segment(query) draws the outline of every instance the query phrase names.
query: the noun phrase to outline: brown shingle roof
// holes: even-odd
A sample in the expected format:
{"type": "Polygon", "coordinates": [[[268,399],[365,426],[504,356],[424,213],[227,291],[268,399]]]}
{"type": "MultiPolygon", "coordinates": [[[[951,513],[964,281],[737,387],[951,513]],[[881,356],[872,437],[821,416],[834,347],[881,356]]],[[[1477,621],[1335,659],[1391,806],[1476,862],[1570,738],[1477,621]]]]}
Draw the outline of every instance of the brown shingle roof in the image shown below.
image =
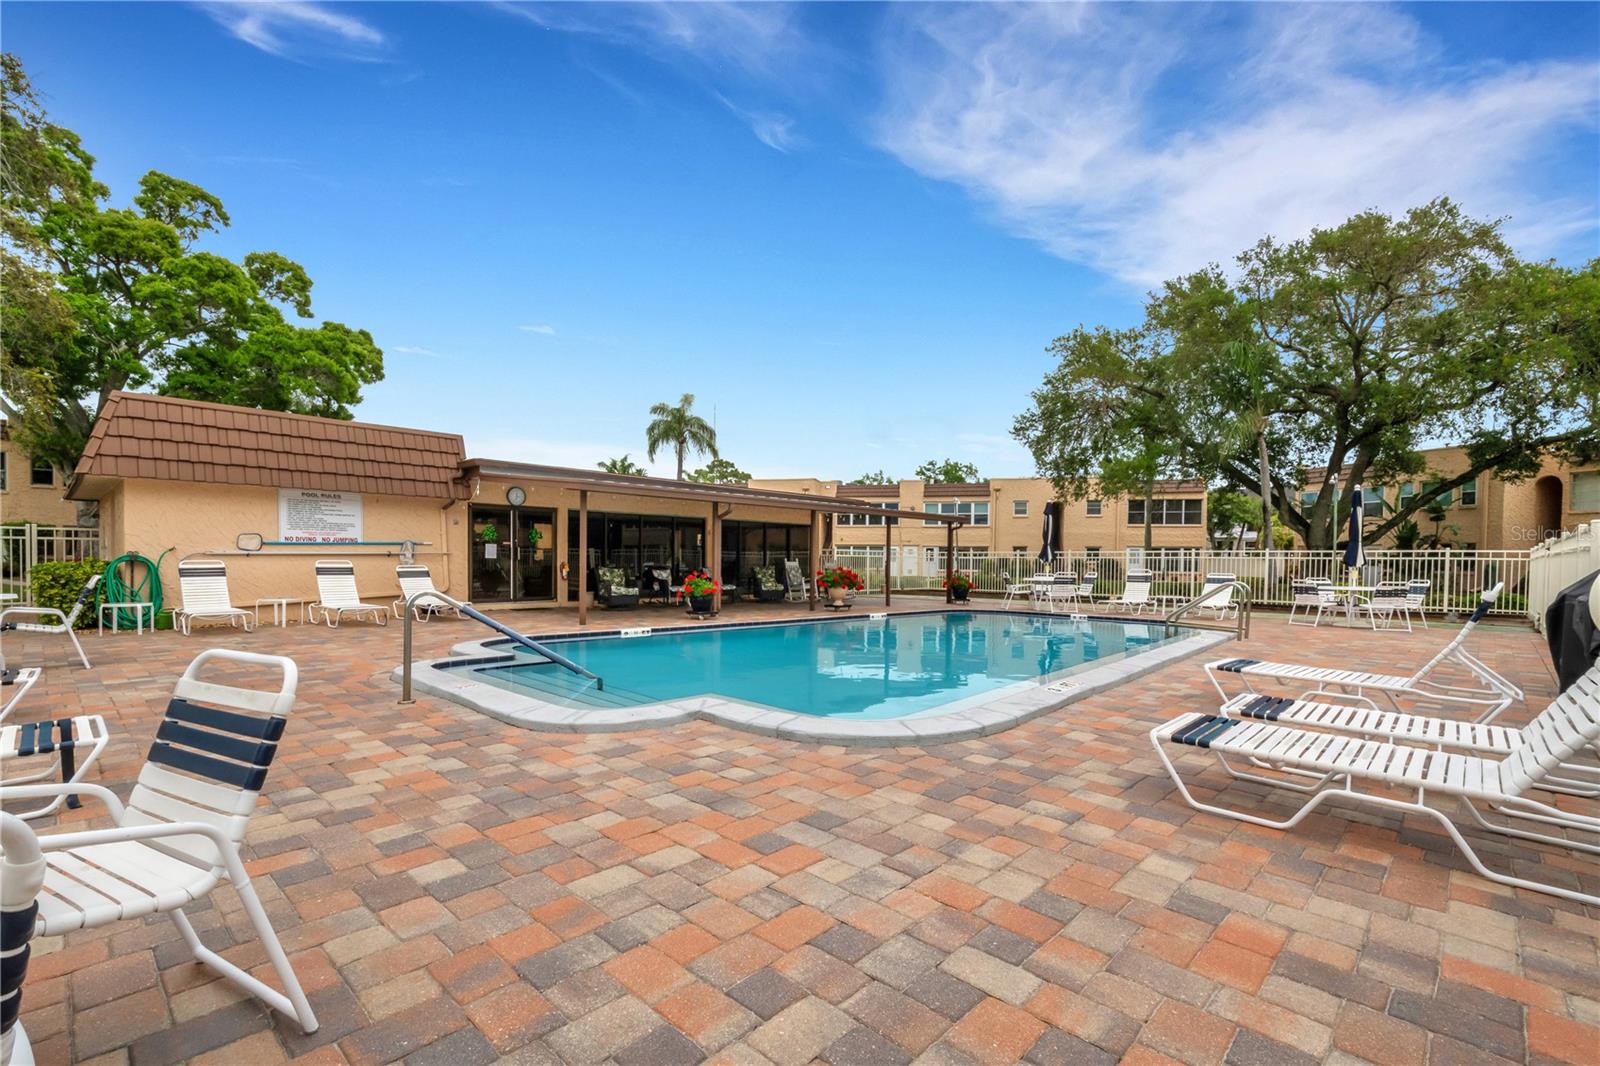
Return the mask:
{"type": "Polygon", "coordinates": [[[465,453],[463,439],[458,435],[230,406],[140,393],[115,392],[101,410],[66,495],[74,499],[84,477],[134,478],[327,490],[442,499],[463,496],[458,470],[465,453]]]}

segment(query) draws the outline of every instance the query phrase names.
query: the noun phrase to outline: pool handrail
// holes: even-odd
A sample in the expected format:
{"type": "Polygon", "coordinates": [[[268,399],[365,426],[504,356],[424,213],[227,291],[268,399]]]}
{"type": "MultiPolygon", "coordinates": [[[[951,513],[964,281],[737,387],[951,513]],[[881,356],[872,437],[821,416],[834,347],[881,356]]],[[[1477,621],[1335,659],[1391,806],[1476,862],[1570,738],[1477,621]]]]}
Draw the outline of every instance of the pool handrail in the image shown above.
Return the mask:
{"type": "Polygon", "coordinates": [[[602,678],[536,641],[485,615],[468,604],[439,591],[420,591],[407,598],[404,605],[401,694],[400,704],[415,703],[412,691],[412,657],[414,613],[412,608],[424,599],[442,601],[461,612],[464,617],[475,620],[508,638],[515,643],[544,657],[554,664],[594,681],[596,690],[605,690],[602,678]]]}
{"type": "Polygon", "coordinates": [[[1234,633],[1236,641],[1249,638],[1252,603],[1252,593],[1250,588],[1243,580],[1235,580],[1217,583],[1205,589],[1198,595],[1168,613],[1164,618],[1165,634],[1170,637],[1179,619],[1224,590],[1231,589],[1239,596],[1236,601],[1238,608],[1234,626],[1230,627],[1188,623],[1188,628],[1209,629],[1234,633]]]}

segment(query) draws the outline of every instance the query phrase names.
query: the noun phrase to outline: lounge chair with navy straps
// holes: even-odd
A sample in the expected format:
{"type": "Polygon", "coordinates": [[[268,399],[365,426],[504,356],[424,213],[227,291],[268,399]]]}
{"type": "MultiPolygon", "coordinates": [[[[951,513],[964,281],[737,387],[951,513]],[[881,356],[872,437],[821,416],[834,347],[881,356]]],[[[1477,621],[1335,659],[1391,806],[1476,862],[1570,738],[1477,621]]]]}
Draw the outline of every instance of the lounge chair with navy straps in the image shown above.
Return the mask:
{"type": "MultiPolygon", "coordinates": [[[[52,777],[59,770],[63,784],[71,784],[82,779],[102,754],[109,741],[108,729],[102,715],[82,715],[49,720],[13,723],[8,719],[41,674],[40,668],[7,669],[0,659],[0,677],[3,681],[4,702],[0,706],[0,786],[32,783],[52,777]]],[[[80,805],[74,794],[65,793],[55,796],[39,807],[15,814],[25,820],[51,815],[65,802],[74,809],[80,805]]]]}
{"type": "Polygon", "coordinates": [[[1479,603],[1459,633],[1429,661],[1409,676],[1238,658],[1221,659],[1205,664],[1205,670],[1224,701],[1232,698],[1221,682],[1225,675],[1237,676],[1249,693],[1259,694],[1254,683],[1267,680],[1301,688],[1303,696],[1338,691],[1355,697],[1375,709],[1377,705],[1367,693],[1380,694],[1397,710],[1396,696],[1478,712],[1477,723],[1489,723],[1513,702],[1525,699],[1522,689],[1466,651],[1465,640],[1496,600],[1503,586],[1498,584],[1482,593],[1479,603]],[[1433,675],[1447,666],[1468,674],[1476,684],[1464,685],[1442,682],[1433,675]]]}
{"type": "Polygon", "coordinates": [[[320,615],[330,628],[337,627],[346,614],[359,618],[366,617],[380,626],[386,625],[390,615],[390,607],[362,602],[358,594],[353,563],[348,560],[315,560],[314,569],[320,599],[306,608],[314,620],[320,615]]]}
{"type": "Polygon", "coordinates": [[[169,911],[195,958],[312,1032],[318,1027],[315,1016],[245,869],[239,850],[296,697],[297,667],[290,658],[211,648],[195,658],[178,681],[144,765],[125,805],[112,790],[96,784],[0,786],[0,801],[47,798],[74,789],[103,802],[111,814],[112,827],[39,836],[47,869],[38,897],[37,935],[52,936],[169,911]],[[284,991],[273,988],[203,945],[182,908],[205,897],[224,880],[231,883],[284,991]],[[276,674],[274,687],[248,688],[200,677],[210,663],[263,668],[276,674]]]}
{"type": "Polygon", "coordinates": [[[12,606],[0,611],[0,633],[9,632],[67,635],[85,669],[90,669],[90,663],[75,632],[76,622],[86,607],[93,604],[102,575],[96,574],[90,577],[70,611],[63,613],[60,609],[29,606],[12,606]],[[46,619],[53,616],[58,622],[28,621],[23,619],[46,619]]]}
{"type": "Polygon", "coordinates": [[[1539,891],[1592,906],[1600,905],[1600,863],[1586,863],[1588,878],[1574,872],[1565,884],[1539,882],[1488,868],[1452,818],[1433,804],[1446,796],[1488,832],[1600,856],[1600,818],[1565,810],[1528,797],[1532,792],[1564,790],[1556,781],[1577,756],[1592,750],[1600,730],[1586,701],[1595,698],[1594,688],[1581,693],[1576,686],[1554,701],[1559,713],[1541,715],[1523,729],[1509,752],[1502,756],[1465,754],[1430,744],[1412,744],[1205,713],[1188,713],[1150,731],[1152,746],[1185,801],[1196,810],[1275,829],[1290,830],[1330,798],[1430,818],[1439,823],[1478,873],[1498,883],[1539,891]],[[1210,753],[1232,777],[1307,796],[1300,807],[1284,819],[1197,800],[1168,753],[1188,747],[1210,753]],[[1231,760],[1283,775],[1275,777],[1239,768],[1231,760]],[[1565,834],[1532,831],[1528,825],[1565,834]],[[1573,728],[1576,721],[1587,721],[1587,728],[1573,728]]]}

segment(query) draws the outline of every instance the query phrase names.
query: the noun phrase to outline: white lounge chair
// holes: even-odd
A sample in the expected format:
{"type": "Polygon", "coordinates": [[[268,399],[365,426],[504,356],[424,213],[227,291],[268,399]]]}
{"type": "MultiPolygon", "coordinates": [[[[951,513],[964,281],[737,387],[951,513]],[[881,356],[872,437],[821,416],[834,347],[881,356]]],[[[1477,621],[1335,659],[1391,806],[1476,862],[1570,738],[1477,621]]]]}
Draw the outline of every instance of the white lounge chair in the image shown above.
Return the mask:
{"type": "Polygon", "coordinates": [[[38,838],[47,866],[38,901],[37,935],[52,936],[169,911],[195,958],[279,1011],[295,1018],[307,1033],[317,1029],[316,1018],[251,883],[239,851],[295,697],[298,668],[288,658],[212,648],[196,656],[177,683],[146,760],[126,805],[110,789],[94,784],[0,787],[0,800],[48,798],[74,789],[105,802],[114,823],[112,828],[50,834],[38,838]],[[181,908],[206,896],[224,879],[231,883],[284,991],[276,990],[204,946],[181,908]],[[276,668],[281,678],[276,689],[252,689],[200,679],[201,669],[212,660],[276,668]]]}
{"type": "Polygon", "coordinates": [[[1332,583],[1311,579],[1297,579],[1292,582],[1292,598],[1288,624],[1319,626],[1324,612],[1337,612],[1342,608],[1332,583]],[[1303,611],[1307,614],[1315,612],[1311,622],[1296,621],[1296,614],[1303,611]]]}
{"type": "Polygon", "coordinates": [[[254,616],[252,612],[232,605],[227,582],[226,567],[222,560],[202,559],[182,560],[177,566],[182,604],[172,611],[174,622],[184,635],[190,635],[193,621],[200,620],[226,621],[230,626],[241,624],[247,633],[254,629],[254,616]]]}
{"type": "Polygon", "coordinates": [[[75,633],[75,625],[86,606],[93,602],[102,575],[96,574],[90,577],[81,591],[70,612],[64,613],[58,609],[27,606],[12,606],[0,611],[0,632],[38,633],[42,634],[67,635],[86,670],[90,668],[90,663],[75,633]],[[60,621],[53,623],[16,621],[9,621],[13,616],[24,618],[44,618],[53,616],[60,621]]]}
{"type": "Polygon", "coordinates": [[[1216,572],[1206,574],[1200,595],[1204,596],[1210,593],[1210,597],[1194,609],[1195,613],[1208,612],[1218,620],[1237,615],[1239,609],[1233,598],[1234,591],[1232,583],[1238,579],[1234,573],[1216,572]]]}
{"type": "Polygon", "coordinates": [[[337,627],[345,614],[358,618],[368,616],[380,626],[388,624],[389,611],[386,607],[362,602],[357,591],[353,563],[347,560],[317,560],[314,565],[320,600],[307,607],[314,621],[319,614],[330,628],[337,627]]]}
{"type": "MultiPolygon", "coordinates": [[[[6,720],[41,674],[39,668],[6,669],[0,664],[6,692],[4,706],[0,710],[0,784],[17,785],[35,782],[54,776],[59,768],[63,784],[71,784],[82,779],[96,762],[109,742],[109,732],[103,716],[96,714],[10,724],[6,720]],[[28,760],[20,773],[17,760],[28,760]]],[[[74,795],[63,794],[34,809],[14,813],[25,820],[54,814],[64,801],[73,808],[81,806],[74,795]]]]}
{"type": "Polygon", "coordinates": [[[7,1066],[33,1066],[35,1061],[29,1039],[20,1021],[20,1009],[30,953],[29,942],[35,933],[36,897],[45,875],[45,862],[34,832],[17,816],[0,813],[0,971],[5,977],[0,983],[0,1064],[7,1066]]]}
{"type": "Polygon", "coordinates": [[[1125,609],[1135,613],[1141,613],[1147,609],[1154,609],[1154,604],[1151,598],[1153,572],[1147,569],[1130,569],[1127,574],[1122,595],[1105,600],[1102,606],[1125,609]]]}
{"type": "MultiPolygon", "coordinates": [[[[397,620],[402,618],[406,603],[416,596],[438,596],[438,591],[433,584],[428,566],[417,564],[403,564],[395,566],[401,596],[392,603],[391,608],[397,620]]],[[[458,618],[462,617],[460,610],[450,603],[440,598],[426,599],[416,600],[412,607],[415,620],[426,622],[434,613],[453,612],[458,618]]]]}
{"type": "MultiPolygon", "coordinates": [[[[1586,755],[1600,760],[1600,664],[1578,679],[1571,689],[1572,697],[1553,700],[1528,726],[1521,728],[1463,722],[1451,719],[1374,710],[1366,706],[1335,702],[1342,694],[1328,692],[1318,701],[1243,693],[1224,703],[1218,712],[1228,718],[1259,721],[1483,756],[1503,757],[1531,742],[1541,728],[1552,727],[1560,736],[1590,735],[1586,755]]],[[[1545,789],[1583,797],[1600,797],[1600,761],[1563,763],[1562,772],[1573,776],[1546,778],[1545,789]]]]}
{"type": "Polygon", "coordinates": [[[1440,796],[1454,797],[1480,828],[1494,833],[1600,855],[1600,818],[1565,811],[1527,797],[1530,791],[1551,788],[1553,774],[1600,738],[1600,722],[1578,705],[1587,699],[1574,688],[1557,698],[1561,713],[1540,716],[1521,731],[1522,742],[1502,758],[1484,757],[1200,713],[1183,715],[1151,731],[1151,744],[1185,801],[1198,810],[1274,829],[1290,829],[1332,797],[1435,819],[1445,830],[1478,873],[1498,883],[1535,890],[1592,906],[1600,906],[1600,896],[1564,886],[1501,873],[1487,868],[1452,819],[1427,802],[1440,796]],[[1191,746],[1210,751],[1233,777],[1310,795],[1294,814],[1280,820],[1196,800],[1169,756],[1168,747],[1191,746]],[[1506,819],[1582,834],[1595,841],[1539,833],[1489,819],[1479,805],[1506,819]],[[1230,757],[1287,775],[1279,779],[1238,769],[1229,763],[1230,757]],[[1376,786],[1381,792],[1364,791],[1366,785],[1376,786]]]}
{"type": "Polygon", "coordinates": [[[1369,691],[1381,694],[1397,709],[1396,696],[1479,709],[1478,723],[1488,723],[1512,703],[1525,699],[1523,690],[1467,652],[1463,643],[1495,601],[1502,587],[1498,585],[1482,593],[1480,602],[1459,633],[1431,659],[1410,676],[1404,676],[1240,658],[1217,660],[1204,665],[1207,673],[1224,702],[1231,697],[1220,681],[1224,674],[1239,676],[1246,690],[1259,695],[1252,682],[1270,679],[1291,686],[1305,685],[1303,696],[1334,691],[1354,695],[1375,709],[1378,705],[1365,694],[1369,691]],[[1430,675],[1446,664],[1462,669],[1478,683],[1474,686],[1455,685],[1434,680],[1430,675]]]}

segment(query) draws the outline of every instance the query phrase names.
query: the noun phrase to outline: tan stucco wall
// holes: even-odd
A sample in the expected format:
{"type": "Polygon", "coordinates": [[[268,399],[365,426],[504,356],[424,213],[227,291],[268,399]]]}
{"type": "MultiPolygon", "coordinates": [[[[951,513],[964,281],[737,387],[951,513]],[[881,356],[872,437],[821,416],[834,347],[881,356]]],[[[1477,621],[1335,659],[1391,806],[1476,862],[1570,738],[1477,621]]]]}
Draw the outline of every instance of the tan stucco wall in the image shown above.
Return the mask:
{"type": "Polygon", "coordinates": [[[0,493],[0,522],[31,522],[43,525],[69,526],[78,524],[78,509],[76,503],[63,499],[64,485],[57,471],[50,486],[32,486],[31,481],[31,457],[9,438],[0,437],[0,452],[5,453],[7,473],[5,490],[0,493]]]}

